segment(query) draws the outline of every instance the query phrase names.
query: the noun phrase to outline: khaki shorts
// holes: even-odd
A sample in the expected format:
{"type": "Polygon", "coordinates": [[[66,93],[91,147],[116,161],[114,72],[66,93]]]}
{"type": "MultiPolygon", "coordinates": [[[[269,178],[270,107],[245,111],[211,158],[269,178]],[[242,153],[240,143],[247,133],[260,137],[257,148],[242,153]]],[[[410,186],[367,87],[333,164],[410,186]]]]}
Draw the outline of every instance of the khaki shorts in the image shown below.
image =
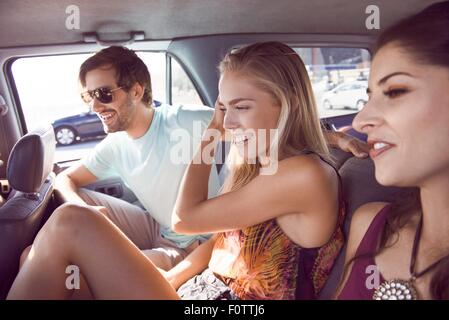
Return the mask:
{"type": "Polygon", "coordinates": [[[172,267],[181,261],[192,251],[198,246],[197,242],[185,249],[178,248],[175,243],[162,237],[160,231],[160,226],[151,216],[147,211],[135,205],[111,196],[101,193],[82,188],[78,193],[88,205],[98,206],[102,206],[108,209],[107,217],[141,250],[153,250],[164,254],[169,257],[172,267]]]}

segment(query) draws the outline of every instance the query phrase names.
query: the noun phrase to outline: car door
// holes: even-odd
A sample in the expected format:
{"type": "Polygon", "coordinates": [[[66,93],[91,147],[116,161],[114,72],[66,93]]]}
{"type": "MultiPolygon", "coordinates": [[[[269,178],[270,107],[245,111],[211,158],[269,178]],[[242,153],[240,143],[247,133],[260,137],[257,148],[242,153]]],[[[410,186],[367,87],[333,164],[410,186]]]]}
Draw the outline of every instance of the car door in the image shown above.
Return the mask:
{"type": "Polygon", "coordinates": [[[360,110],[360,109],[357,102],[362,101],[366,103],[368,100],[368,96],[366,91],[367,89],[367,84],[365,84],[359,83],[361,84],[357,84],[355,90],[354,88],[354,93],[352,102],[351,107],[355,108],[356,110],[360,110]]]}
{"type": "Polygon", "coordinates": [[[350,97],[349,89],[350,85],[345,84],[335,89],[333,95],[331,103],[335,106],[338,107],[343,107],[346,105],[348,97],[350,97]]]}

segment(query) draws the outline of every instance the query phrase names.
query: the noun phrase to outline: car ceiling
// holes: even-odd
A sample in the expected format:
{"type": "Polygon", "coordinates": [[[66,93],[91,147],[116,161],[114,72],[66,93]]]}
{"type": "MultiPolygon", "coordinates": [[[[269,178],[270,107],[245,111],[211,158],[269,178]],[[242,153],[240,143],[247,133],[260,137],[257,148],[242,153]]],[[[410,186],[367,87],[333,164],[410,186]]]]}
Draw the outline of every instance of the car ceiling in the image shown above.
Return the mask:
{"type": "Polygon", "coordinates": [[[337,34],[375,34],[377,30],[367,30],[365,26],[366,15],[365,10],[368,5],[375,4],[380,8],[380,26],[382,30],[395,21],[418,11],[437,0],[355,0],[243,0],[130,0],[126,1],[96,0],[0,0],[0,47],[7,47],[67,43],[83,43],[83,32],[97,32],[105,36],[121,38],[130,31],[144,31],[146,40],[164,40],[184,37],[233,33],[272,33],[337,34]],[[68,15],[66,8],[70,5],[78,5],[80,12],[80,30],[68,30],[65,26],[68,15]]]}

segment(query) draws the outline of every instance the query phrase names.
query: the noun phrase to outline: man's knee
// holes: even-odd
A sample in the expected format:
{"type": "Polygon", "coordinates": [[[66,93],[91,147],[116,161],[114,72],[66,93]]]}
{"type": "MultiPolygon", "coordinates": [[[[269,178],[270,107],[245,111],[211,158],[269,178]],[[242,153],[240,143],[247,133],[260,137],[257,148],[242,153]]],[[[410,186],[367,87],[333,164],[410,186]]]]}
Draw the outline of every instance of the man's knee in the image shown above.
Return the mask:
{"type": "Polygon", "coordinates": [[[49,220],[44,229],[52,231],[60,231],[64,233],[71,231],[77,232],[77,230],[82,230],[100,220],[104,219],[104,215],[97,210],[90,207],[70,203],[66,203],[57,208],[53,213],[49,220]]]}

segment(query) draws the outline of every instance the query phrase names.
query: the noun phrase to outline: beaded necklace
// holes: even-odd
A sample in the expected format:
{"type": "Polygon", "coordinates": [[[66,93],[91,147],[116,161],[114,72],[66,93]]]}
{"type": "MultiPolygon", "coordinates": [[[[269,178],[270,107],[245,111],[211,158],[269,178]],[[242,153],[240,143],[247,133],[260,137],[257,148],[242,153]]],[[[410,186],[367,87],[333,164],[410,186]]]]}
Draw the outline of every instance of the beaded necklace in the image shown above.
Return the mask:
{"type": "Polygon", "coordinates": [[[444,260],[449,259],[449,254],[441,258],[420,272],[416,272],[415,269],[417,252],[418,252],[421,235],[423,220],[422,214],[415,234],[410,264],[410,272],[411,276],[408,280],[396,279],[385,281],[377,288],[373,296],[373,300],[417,300],[419,297],[414,285],[415,280],[434,269],[439,264],[444,260]]]}

